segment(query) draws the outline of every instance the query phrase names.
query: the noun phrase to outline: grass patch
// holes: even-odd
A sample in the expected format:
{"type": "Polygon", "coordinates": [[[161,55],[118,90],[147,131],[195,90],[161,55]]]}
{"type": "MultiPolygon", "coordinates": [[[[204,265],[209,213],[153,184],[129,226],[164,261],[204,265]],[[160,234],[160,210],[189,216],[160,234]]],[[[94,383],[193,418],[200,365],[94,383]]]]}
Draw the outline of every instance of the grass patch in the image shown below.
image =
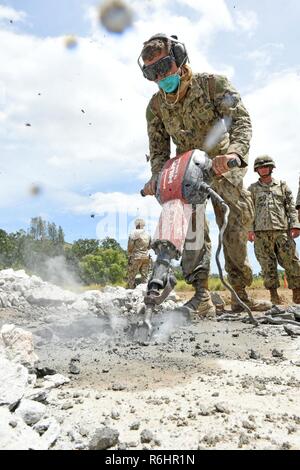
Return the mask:
{"type": "MultiPolygon", "coordinates": [[[[208,282],[209,290],[212,291],[222,291],[226,290],[219,277],[213,276],[215,277],[210,277],[208,282]]],[[[185,280],[178,280],[175,289],[175,291],[193,291],[193,286],[189,284],[187,284],[185,280]]],[[[258,276],[256,276],[253,280],[252,285],[251,283],[250,289],[264,289],[264,282],[262,277],[258,276]]],[[[283,283],[282,279],[280,283],[283,287],[283,283]]],[[[225,280],[227,280],[226,277],[225,280]]]]}
{"type": "MultiPolygon", "coordinates": [[[[126,287],[126,280],[121,282],[112,284],[109,283],[105,284],[97,284],[83,285],[78,287],[77,291],[82,292],[92,290],[102,290],[107,285],[115,287],[126,287]]],[[[208,282],[209,290],[214,291],[222,291],[226,290],[221,281],[219,277],[215,276],[210,277],[208,282]]],[[[178,279],[176,284],[175,291],[193,291],[194,289],[191,284],[187,284],[184,279],[178,279]]],[[[255,276],[251,285],[249,289],[264,289],[264,282],[262,276],[255,276]]],[[[280,278],[280,285],[283,286],[283,282],[280,278]]]]}

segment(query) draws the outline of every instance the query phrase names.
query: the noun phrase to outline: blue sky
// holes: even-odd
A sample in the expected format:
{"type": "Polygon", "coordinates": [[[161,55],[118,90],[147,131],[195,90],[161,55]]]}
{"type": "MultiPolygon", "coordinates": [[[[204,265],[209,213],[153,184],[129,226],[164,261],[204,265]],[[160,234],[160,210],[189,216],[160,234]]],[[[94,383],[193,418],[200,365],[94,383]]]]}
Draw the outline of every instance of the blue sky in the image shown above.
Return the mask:
{"type": "MultiPolygon", "coordinates": [[[[1,227],[9,232],[28,227],[29,218],[40,215],[63,226],[68,242],[78,238],[115,235],[124,246],[135,216],[146,216],[148,231],[153,232],[160,211],[155,199],[139,197],[139,190],[151,174],[145,159],[148,148],[145,118],[145,107],[156,86],[144,80],[136,63],[143,41],[157,32],[176,34],[187,46],[193,71],[206,71],[226,74],[241,93],[252,118],[254,132],[251,146],[249,171],[245,179],[246,186],[256,179],[251,166],[256,155],[269,152],[277,161],[277,177],[286,180],[296,196],[299,175],[298,126],[300,115],[300,70],[298,58],[300,1],[240,0],[131,0],[130,5],[134,14],[133,26],[121,35],[109,34],[98,22],[95,8],[100,2],[87,0],[16,0],[0,1],[0,53],[2,60],[0,75],[0,141],[1,163],[0,209],[1,227]],[[64,39],[69,34],[77,35],[78,47],[72,51],[66,49],[64,39]],[[32,184],[42,187],[41,195],[33,197],[30,192],[32,184]]],[[[213,243],[216,244],[217,230],[209,208],[213,243]]],[[[248,249],[255,272],[259,269],[254,257],[252,247],[248,249]]]]}

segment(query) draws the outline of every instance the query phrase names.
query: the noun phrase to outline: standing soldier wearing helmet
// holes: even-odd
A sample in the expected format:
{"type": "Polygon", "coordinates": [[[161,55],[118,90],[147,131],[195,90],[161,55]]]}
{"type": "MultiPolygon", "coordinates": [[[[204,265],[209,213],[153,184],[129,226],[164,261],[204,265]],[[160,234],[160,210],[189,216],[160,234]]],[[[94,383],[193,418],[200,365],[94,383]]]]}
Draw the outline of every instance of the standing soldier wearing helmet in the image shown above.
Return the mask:
{"type": "Polygon", "coordinates": [[[145,223],[143,219],[135,219],[135,229],[130,235],[128,241],[128,273],[127,288],[134,289],[136,285],[135,280],[136,276],[140,273],[142,282],[143,283],[147,282],[148,275],[150,262],[148,251],[150,248],[151,243],[151,239],[144,229],[145,223]]]}
{"type": "Polygon", "coordinates": [[[254,246],[255,254],[261,266],[264,283],[265,288],[269,290],[272,304],[280,304],[281,300],[278,295],[277,288],[280,286],[277,269],[277,263],[285,269],[289,288],[293,290],[293,302],[300,305],[300,262],[297,255],[294,238],[298,237],[300,233],[300,225],[294,203],[292,193],[285,182],[281,181],[276,181],[272,176],[272,172],[275,167],[274,159],[267,155],[263,155],[255,159],[254,166],[254,171],[259,174],[259,180],[248,188],[251,194],[254,206],[255,214],[252,230],[248,234],[249,241],[254,242],[254,246]]]}

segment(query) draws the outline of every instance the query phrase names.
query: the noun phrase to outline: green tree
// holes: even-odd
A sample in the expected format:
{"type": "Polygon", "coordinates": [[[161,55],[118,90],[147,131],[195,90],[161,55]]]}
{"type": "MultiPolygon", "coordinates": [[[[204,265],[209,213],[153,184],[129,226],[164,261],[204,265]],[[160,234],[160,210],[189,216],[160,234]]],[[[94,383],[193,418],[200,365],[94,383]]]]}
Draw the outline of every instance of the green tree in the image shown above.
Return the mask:
{"type": "Polygon", "coordinates": [[[91,254],[84,257],[80,262],[81,274],[82,279],[87,283],[95,283],[99,284],[112,283],[116,283],[124,280],[126,275],[127,263],[126,255],[124,252],[110,248],[107,249],[99,248],[96,254],[91,254]]]}
{"type": "Polygon", "coordinates": [[[96,239],[79,239],[73,243],[71,250],[73,255],[77,258],[80,259],[87,255],[96,253],[99,247],[99,241],[96,239]]]}
{"type": "Polygon", "coordinates": [[[64,234],[63,230],[61,226],[59,226],[58,231],[57,241],[59,245],[60,244],[63,245],[65,241],[64,238],[64,234]]]}
{"type": "Polygon", "coordinates": [[[44,240],[46,237],[46,221],[45,221],[40,217],[35,217],[31,219],[29,231],[30,236],[35,240],[44,240]]]}
{"type": "Polygon", "coordinates": [[[58,233],[57,228],[55,223],[49,223],[48,221],[47,228],[47,238],[53,242],[56,243],[58,240],[58,233]]]}
{"type": "Polygon", "coordinates": [[[107,249],[111,248],[115,250],[124,251],[120,245],[114,238],[107,237],[102,240],[101,239],[99,246],[101,247],[99,248],[107,249]]]}

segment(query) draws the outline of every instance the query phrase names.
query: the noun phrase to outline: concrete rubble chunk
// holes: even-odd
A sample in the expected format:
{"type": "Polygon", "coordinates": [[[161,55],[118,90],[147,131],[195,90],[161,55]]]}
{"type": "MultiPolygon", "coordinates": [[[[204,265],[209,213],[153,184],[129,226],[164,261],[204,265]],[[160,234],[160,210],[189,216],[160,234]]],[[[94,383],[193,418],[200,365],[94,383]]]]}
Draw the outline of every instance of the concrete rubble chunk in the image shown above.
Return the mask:
{"type": "Polygon", "coordinates": [[[52,375],[48,375],[44,377],[44,379],[43,388],[49,390],[53,388],[56,388],[62,385],[70,382],[70,379],[60,374],[56,374],[52,375]]]}
{"type": "Polygon", "coordinates": [[[0,441],[2,450],[47,450],[48,448],[46,442],[42,440],[40,436],[30,427],[26,425],[20,417],[15,417],[15,414],[11,414],[7,408],[0,407],[0,441]],[[10,426],[13,421],[16,426],[10,426]]]}
{"type": "Polygon", "coordinates": [[[34,349],[33,338],[32,333],[29,332],[12,324],[7,324],[2,327],[0,334],[2,338],[3,343],[5,347],[5,353],[8,359],[17,361],[24,365],[29,367],[33,367],[38,360],[38,356],[35,354],[34,349]]]}
{"type": "Polygon", "coordinates": [[[30,426],[37,423],[45,414],[47,409],[45,405],[41,403],[32,400],[26,399],[22,399],[22,400],[19,406],[15,412],[16,416],[20,416],[26,424],[30,426]]]}
{"type": "Polygon", "coordinates": [[[145,429],[141,432],[140,436],[141,440],[141,443],[149,443],[154,439],[154,435],[150,430],[146,429],[145,429]]]}
{"type": "Polygon", "coordinates": [[[89,444],[89,450],[103,450],[108,449],[118,444],[119,440],[119,433],[117,430],[107,427],[103,427],[105,428],[100,428],[96,429],[92,438],[89,444]]]}
{"type": "Polygon", "coordinates": [[[25,392],[28,382],[29,371],[25,367],[20,364],[13,363],[13,362],[2,356],[0,356],[0,369],[1,373],[0,388],[0,405],[7,405],[12,408],[21,400],[25,392]]]}
{"type": "Polygon", "coordinates": [[[285,332],[290,336],[300,336],[300,324],[299,322],[299,327],[295,325],[283,325],[285,332]]]}
{"type": "Polygon", "coordinates": [[[42,419],[33,426],[33,428],[38,434],[42,436],[42,441],[44,442],[46,447],[49,448],[55,443],[60,435],[61,431],[61,428],[57,421],[53,417],[49,417],[49,418],[42,419]]]}
{"type": "Polygon", "coordinates": [[[17,279],[22,280],[26,280],[31,276],[28,276],[24,270],[18,270],[16,271],[12,269],[8,269],[0,271],[0,279],[4,281],[14,281],[17,279]]]}
{"type": "Polygon", "coordinates": [[[26,299],[29,303],[33,305],[44,306],[59,305],[64,303],[67,304],[72,304],[77,300],[77,296],[71,292],[66,291],[54,285],[48,284],[50,285],[40,286],[39,288],[35,288],[30,291],[27,296],[26,299]]]}
{"type": "Polygon", "coordinates": [[[71,309],[80,312],[84,312],[88,310],[89,308],[89,304],[86,300],[80,299],[78,299],[68,307],[71,309]]]}

